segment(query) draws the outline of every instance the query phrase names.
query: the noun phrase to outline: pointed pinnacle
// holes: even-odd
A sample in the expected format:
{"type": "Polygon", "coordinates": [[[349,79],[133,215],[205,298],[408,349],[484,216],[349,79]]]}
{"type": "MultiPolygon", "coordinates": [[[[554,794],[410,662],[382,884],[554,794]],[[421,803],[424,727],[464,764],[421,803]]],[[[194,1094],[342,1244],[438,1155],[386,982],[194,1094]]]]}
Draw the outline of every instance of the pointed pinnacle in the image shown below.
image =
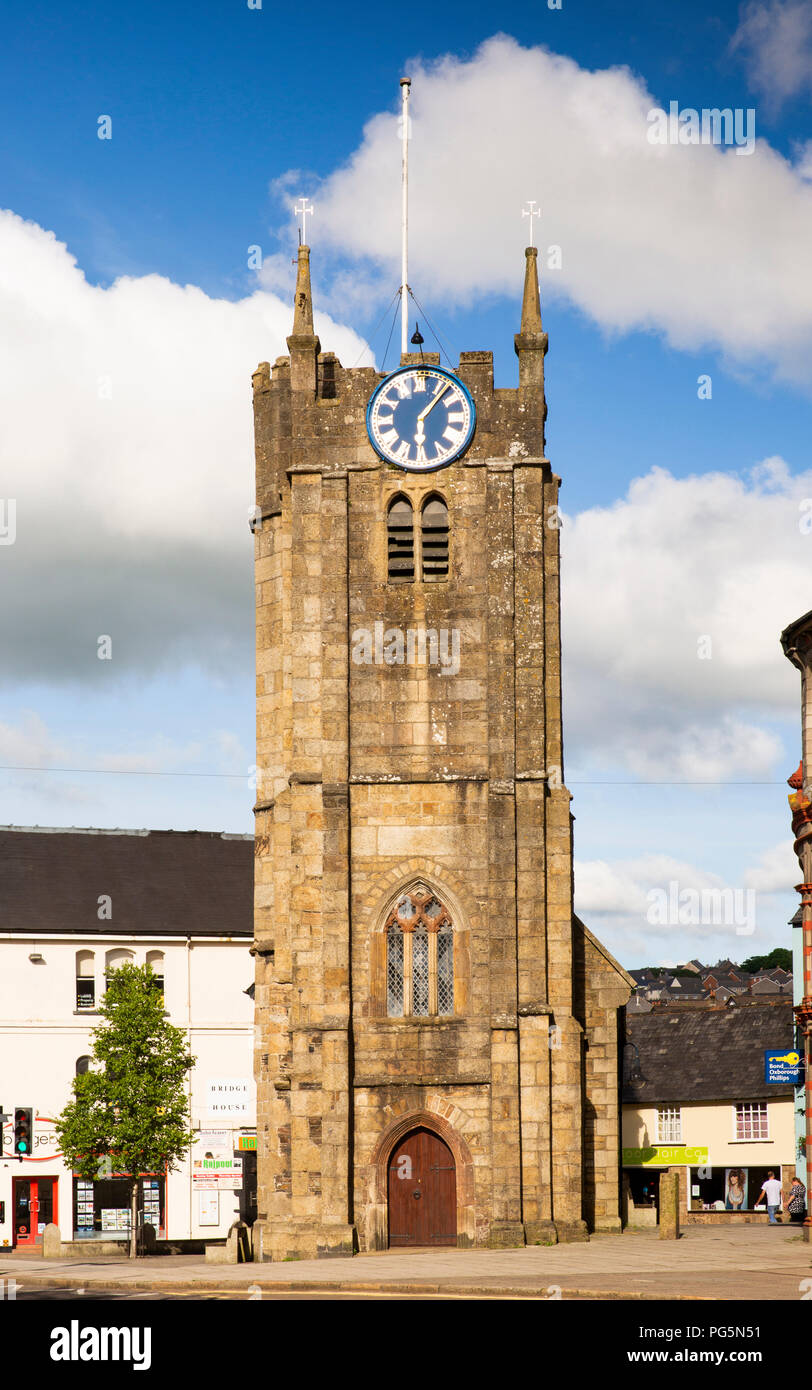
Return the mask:
{"type": "Polygon", "coordinates": [[[542,329],[537,261],[538,252],[536,247],[528,247],[525,252],[526,262],[521,324],[520,332],[514,336],[514,346],[519,359],[519,387],[539,387],[543,390],[543,364],[548,345],[547,335],[542,329]]]}
{"type": "Polygon", "coordinates": [[[305,245],[299,245],[298,252],[297,278],[294,301],[294,313],[293,336],[314,334],[312,295],[310,277],[310,248],[305,245]]]}
{"type": "Polygon", "coordinates": [[[522,336],[542,333],[542,326],[537,262],[538,252],[537,247],[528,247],[525,252],[526,260],[523,300],[520,332],[522,336]]]}

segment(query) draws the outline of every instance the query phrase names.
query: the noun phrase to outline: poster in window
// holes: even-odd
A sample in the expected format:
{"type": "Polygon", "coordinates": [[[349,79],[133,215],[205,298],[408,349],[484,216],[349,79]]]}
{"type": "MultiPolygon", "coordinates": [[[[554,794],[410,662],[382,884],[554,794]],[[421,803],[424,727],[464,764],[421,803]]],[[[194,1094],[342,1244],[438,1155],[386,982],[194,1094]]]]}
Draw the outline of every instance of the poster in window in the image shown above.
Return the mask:
{"type": "Polygon", "coordinates": [[[199,1225],[218,1226],[220,1217],[219,1210],[219,1191],[199,1191],[198,1197],[199,1225]]]}
{"type": "Polygon", "coordinates": [[[747,1170],[740,1168],[727,1168],[725,1172],[725,1211],[741,1211],[748,1209],[748,1179],[747,1170]]]}

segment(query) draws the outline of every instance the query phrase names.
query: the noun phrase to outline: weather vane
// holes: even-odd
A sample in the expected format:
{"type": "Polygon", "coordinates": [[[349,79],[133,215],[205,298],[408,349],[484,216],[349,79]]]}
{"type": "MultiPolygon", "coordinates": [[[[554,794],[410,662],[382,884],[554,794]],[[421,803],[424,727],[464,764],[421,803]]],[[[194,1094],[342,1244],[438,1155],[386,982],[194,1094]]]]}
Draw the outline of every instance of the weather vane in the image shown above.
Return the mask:
{"type": "Polygon", "coordinates": [[[541,210],[536,205],[536,200],[529,200],[526,207],[522,209],[522,217],[530,217],[530,246],[536,245],[533,239],[533,218],[540,218],[541,214],[541,210]]]}
{"type": "Polygon", "coordinates": [[[300,244],[307,245],[306,230],[306,217],[313,214],[314,210],[313,205],[308,203],[306,197],[302,197],[298,200],[300,205],[294,204],[294,212],[297,216],[301,216],[302,222],[300,230],[300,244]]]}

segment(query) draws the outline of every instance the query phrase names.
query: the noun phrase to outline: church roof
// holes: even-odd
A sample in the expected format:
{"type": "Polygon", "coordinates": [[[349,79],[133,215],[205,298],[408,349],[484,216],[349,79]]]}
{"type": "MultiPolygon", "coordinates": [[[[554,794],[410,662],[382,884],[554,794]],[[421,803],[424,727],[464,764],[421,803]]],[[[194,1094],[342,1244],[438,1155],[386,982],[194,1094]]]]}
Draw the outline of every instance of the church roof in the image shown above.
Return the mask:
{"type": "Polygon", "coordinates": [[[639,1079],[623,1081],[623,1102],[644,1105],[719,1100],[739,1101],[777,1098],[793,1094],[793,1087],[766,1084],[764,1078],[764,1051],[770,1049],[790,1051],[794,1045],[792,1001],[779,999],[776,1003],[745,1009],[694,1007],[660,1010],[631,1017],[626,1012],[626,1043],[636,1048],[639,1059],[639,1079]]]}
{"type": "Polygon", "coordinates": [[[0,827],[0,933],[56,934],[241,936],[253,937],[253,836],[204,832],[0,827]],[[99,917],[99,897],[109,897],[111,918],[99,917]]]}

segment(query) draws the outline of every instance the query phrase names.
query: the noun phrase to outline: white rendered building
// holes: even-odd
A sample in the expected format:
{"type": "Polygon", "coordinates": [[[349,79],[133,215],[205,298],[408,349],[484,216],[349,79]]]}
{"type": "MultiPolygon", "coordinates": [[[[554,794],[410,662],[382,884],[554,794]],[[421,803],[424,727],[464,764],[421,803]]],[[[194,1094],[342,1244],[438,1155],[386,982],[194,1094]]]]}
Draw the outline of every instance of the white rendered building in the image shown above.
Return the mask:
{"type": "Polygon", "coordinates": [[[16,1108],[32,1110],[33,1131],[30,1158],[14,1158],[14,1119],[4,1121],[0,1177],[0,1246],[35,1246],[49,1220],[59,1225],[63,1240],[127,1238],[127,1183],[111,1172],[90,1185],[75,1177],[62,1161],[53,1122],[69,1098],[76,1070],[86,1069],[107,971],[129,960],[138,965],[148,962],[162,979],[168,1020],[184,1030],[196,1064],[189,1076],[191,1127],[198,1133],[192,1151],[177,1172],[143,1175],[141,1200],[145,1218],[167,1242],[223,1238],[238,1215],[252,1219],[255,1188],[255,1096],[253,1076],[253,963],[249,952],[253,935],[253,837],[191,832],[78,830],[0,827],[0,1108],[11,1118],[16,1108]]]}

